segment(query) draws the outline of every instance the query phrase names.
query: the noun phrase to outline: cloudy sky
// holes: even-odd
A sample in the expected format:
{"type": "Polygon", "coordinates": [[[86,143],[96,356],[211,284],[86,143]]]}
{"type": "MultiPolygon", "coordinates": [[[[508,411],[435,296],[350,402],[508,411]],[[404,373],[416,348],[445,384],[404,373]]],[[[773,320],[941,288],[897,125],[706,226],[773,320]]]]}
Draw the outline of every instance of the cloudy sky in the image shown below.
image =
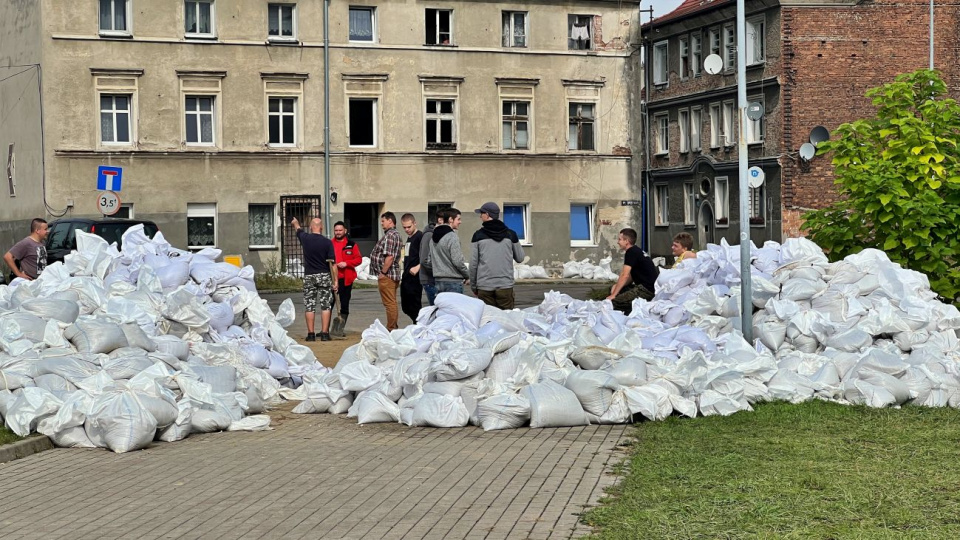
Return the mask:
{"type": "MultiPolygon", "coordinates": [[[[646,1],[642,0],[641,8],[645,9],[652,4],[654,11],[654,17],[658,17],[667,14],[681,4],[683,0],[650,0],[646,1]]],[[[644,22],[646,22],[646,17],[644,17],[644,22]]]]}

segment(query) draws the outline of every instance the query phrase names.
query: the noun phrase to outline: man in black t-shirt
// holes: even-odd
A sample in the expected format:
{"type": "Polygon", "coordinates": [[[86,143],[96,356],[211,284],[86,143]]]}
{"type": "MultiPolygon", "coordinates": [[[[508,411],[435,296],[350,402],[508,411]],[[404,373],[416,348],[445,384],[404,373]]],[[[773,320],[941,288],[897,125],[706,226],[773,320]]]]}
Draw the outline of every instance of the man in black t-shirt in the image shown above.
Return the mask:
{"type": "Polygon", "coordinates": [[[612,301],[614,308],[628,315],[631,310],[633,299],[642,298],[649,301],[654,297],[655,283],[659,275],[659,271],[650,258],[636,245],[637,233],[633,228],[623,228],[618,235],[618,246],[625,251],[623,268],[617,283],[612,286],[611,293],[607,299],[612,301]]]}
{"type": "Polygon", "coordinates": [[[297,237],[303,247],[304,283],[303,287],[304,295],[305,316],[308,333],[305,341],[316,341],[315,329],[315,311],[319,303],[321,311],[321,341],[330,341],[329,329],[334,295],[337,291],[338,285],[332,278],[328,261],[335,261],[336,257],[333,242],[322,234],[322,221],[318,218],[313,218],[310,223],[310,232],[308,233],[302,229],[298,220],[294,217],[292,224],[296,231],[297,237]]]}
{"type": "Polygon", "coordinates": [[[423,233],[417,229],[416,217],[409,213],[405,213],[401,218],[401,224],[408,237],[404,246],[403,271],[400,288],[401,310],[415,322],[422,305],[422,299],[423,287],[419,279],[420,265],[420,254],[422,243],[423,233]]]}

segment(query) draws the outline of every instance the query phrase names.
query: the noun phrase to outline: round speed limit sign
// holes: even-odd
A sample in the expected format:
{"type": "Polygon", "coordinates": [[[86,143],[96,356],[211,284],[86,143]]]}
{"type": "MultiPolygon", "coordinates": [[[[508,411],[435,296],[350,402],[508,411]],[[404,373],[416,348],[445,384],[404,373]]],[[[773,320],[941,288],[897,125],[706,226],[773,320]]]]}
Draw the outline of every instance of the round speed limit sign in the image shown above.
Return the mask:
{"type": "Polygon", "coordinates": [[[117,194],[112,191],[103,191],[98,194],[97,204],[98,202],[98,208],[101,214],[107,216],[111,216],[117,213],[121,207],[121,203],[117,194]]]}

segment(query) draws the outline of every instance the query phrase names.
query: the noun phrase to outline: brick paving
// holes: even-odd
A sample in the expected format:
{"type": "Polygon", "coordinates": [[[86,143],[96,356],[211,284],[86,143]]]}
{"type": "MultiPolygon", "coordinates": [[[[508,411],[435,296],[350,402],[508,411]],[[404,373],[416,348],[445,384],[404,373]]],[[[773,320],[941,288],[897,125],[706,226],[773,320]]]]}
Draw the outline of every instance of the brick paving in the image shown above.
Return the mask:
{"type": "Polygon", "coordinates": [[[118,455],[104,450],[54,449],[0,466],[0,536],[10,538],[134,538],[233,539],[237,538],[342,539],[572,538],[591,532],[579,520],[579,513],[594,503],[615,480],[609,469],[624,456],[616,448],[626,437],[626,426],[590,426],[556,429],[524,429],[485,433],[479,428],[448,429],[412,428],[396,424],[357,425],[354,419],[329,415],[295,415],[282,411],[274,413],[274,432],[201,434],[176,443],[157,443],[147,450],[118,455]]]}

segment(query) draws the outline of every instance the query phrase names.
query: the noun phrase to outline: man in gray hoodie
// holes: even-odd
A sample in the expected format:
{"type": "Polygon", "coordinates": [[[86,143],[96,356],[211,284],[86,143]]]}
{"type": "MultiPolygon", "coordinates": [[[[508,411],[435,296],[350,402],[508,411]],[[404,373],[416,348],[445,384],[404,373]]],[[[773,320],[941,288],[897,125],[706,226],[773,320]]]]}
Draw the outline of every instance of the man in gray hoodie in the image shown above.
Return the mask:
{"type": "Polygon", "coordinates": [[[421,259],[421,264],[432,272],[436,285],[437,293],[448,292],[463,293],[463,285],[469,283],[469,275],[458,236],[456,232],[461,222],[461,212],[455,208],[449,208],[442,211],[445,218],[445,224],[437,226],[434,230],[430,240],[431,244],[426,259],[421,259]]]}
{"type": "Polygon", "coordinates": [[[500,208],[495,202],[487,202],[474,211],[481,217],[481,228],[474,233],[471,243],[471,255],[469,271],[474,294],[487,304],[505,310],[510,310],[515,308],[514,288],[514,261],[518,263],[523,261],[524,253],[516,233],[505,225],[500,219],[500,208]]]}

